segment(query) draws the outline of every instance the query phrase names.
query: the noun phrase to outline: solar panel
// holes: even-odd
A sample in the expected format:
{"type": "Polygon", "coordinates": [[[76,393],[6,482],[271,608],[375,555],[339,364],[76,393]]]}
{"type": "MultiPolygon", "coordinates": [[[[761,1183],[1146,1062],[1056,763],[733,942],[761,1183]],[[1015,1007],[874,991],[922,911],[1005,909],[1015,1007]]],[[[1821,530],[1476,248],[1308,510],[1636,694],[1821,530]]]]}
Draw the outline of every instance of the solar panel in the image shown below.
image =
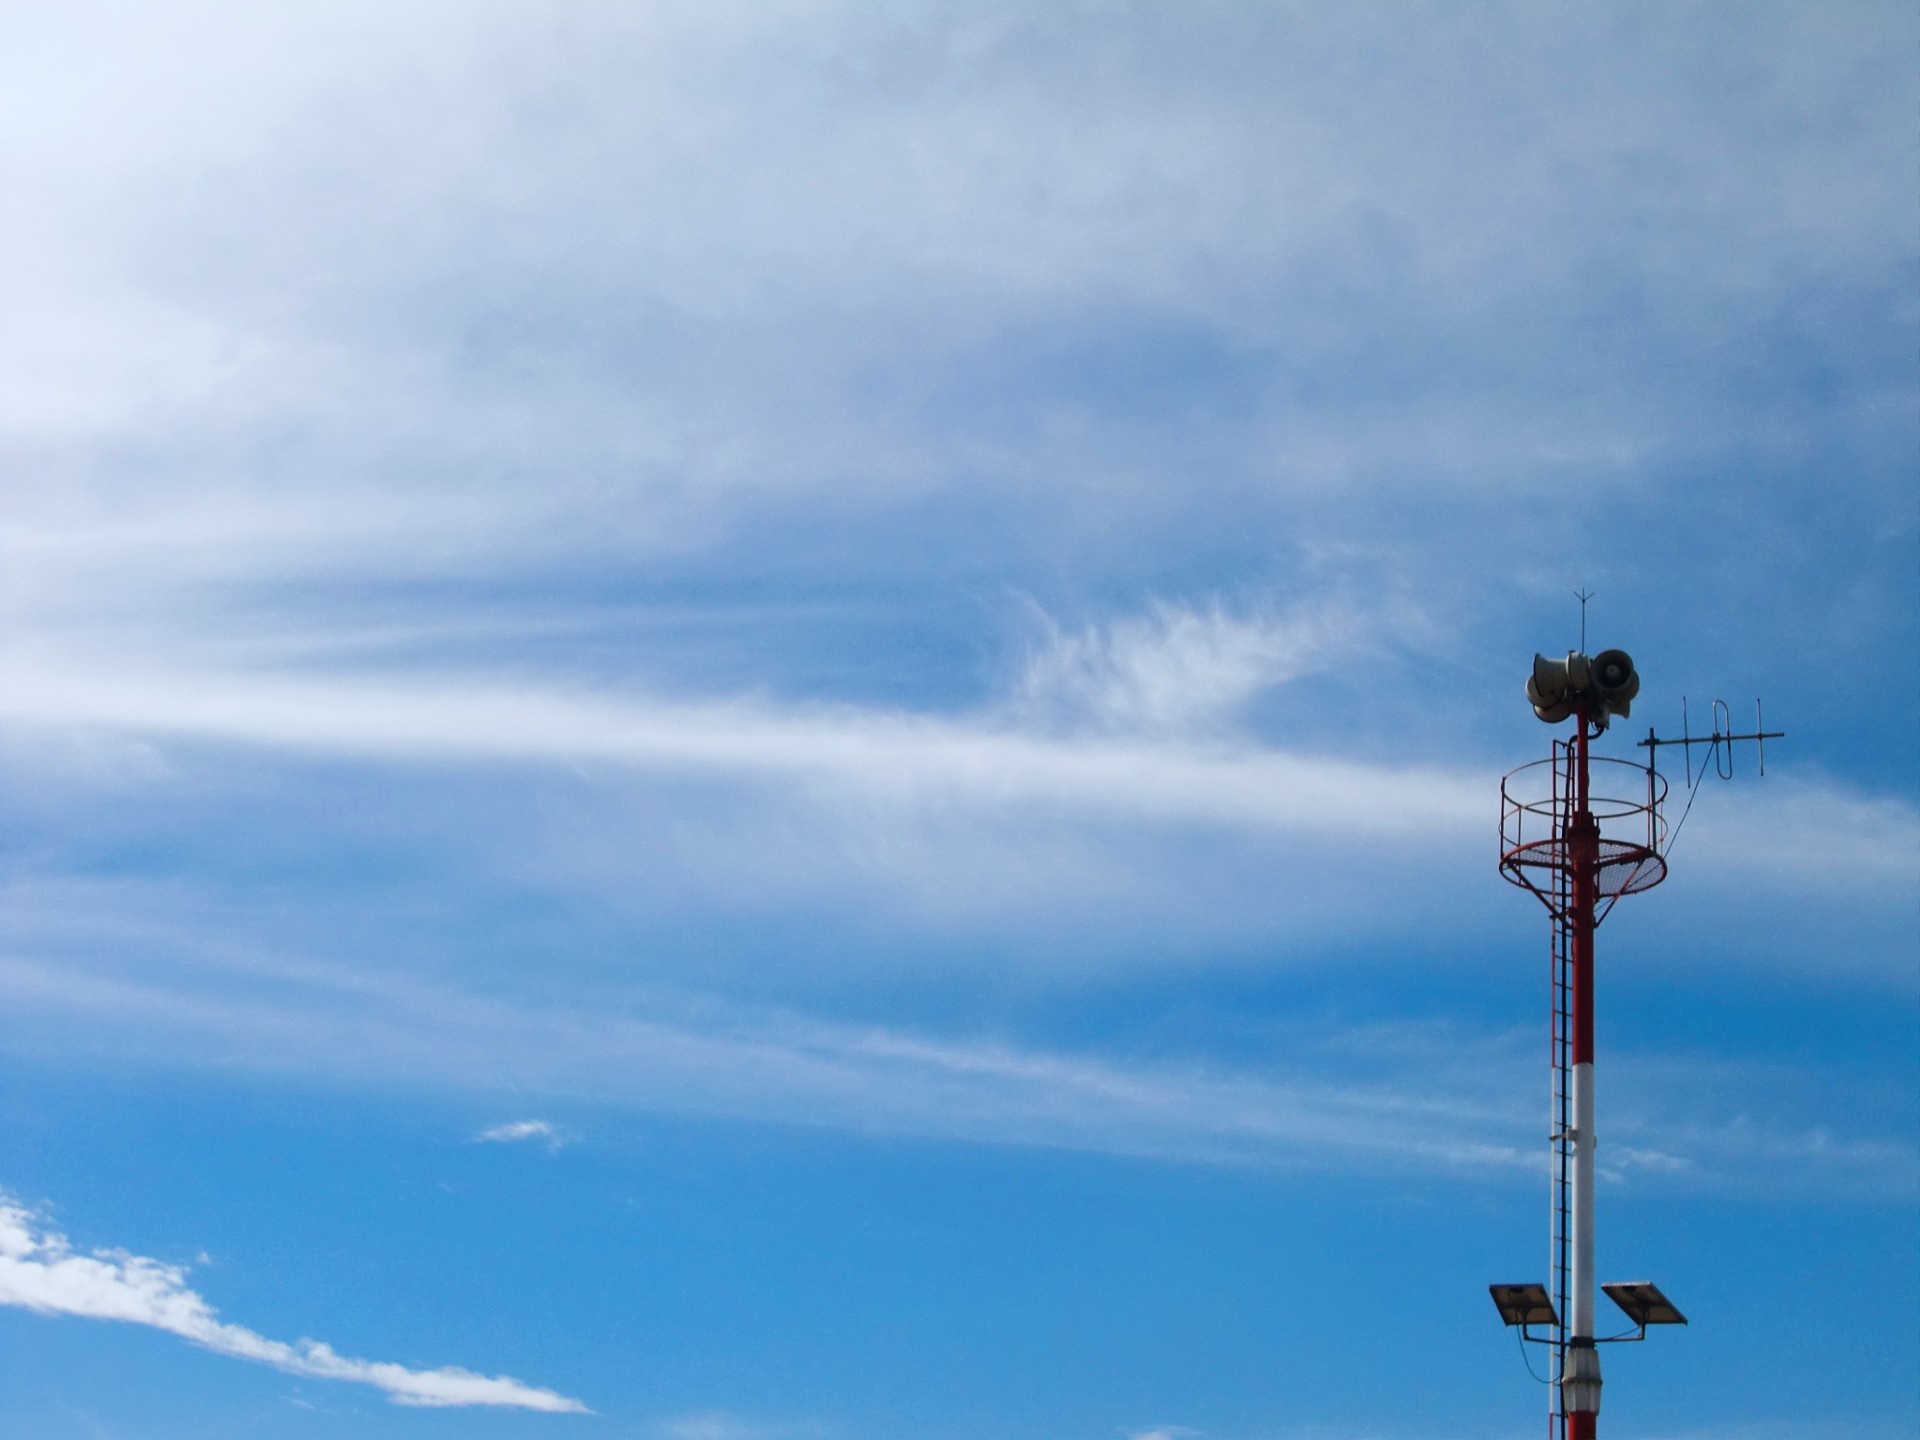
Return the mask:
{"type": "Polygon", "coordinates": [[[1638,1325],[1687,1324],[1686,1318],[1665,1296],[1656,1285],[1649,1282],[1618,1282],[1601,1285],[1602,1291],[1638,1325]]]}
{"type": "Polygon", "coordinates": [[[1490,1284],[1489,1291],[1506,1325],[1558,1325],[1559,1319],[1544,1286],[1535,1284],[1490,1284]]]}

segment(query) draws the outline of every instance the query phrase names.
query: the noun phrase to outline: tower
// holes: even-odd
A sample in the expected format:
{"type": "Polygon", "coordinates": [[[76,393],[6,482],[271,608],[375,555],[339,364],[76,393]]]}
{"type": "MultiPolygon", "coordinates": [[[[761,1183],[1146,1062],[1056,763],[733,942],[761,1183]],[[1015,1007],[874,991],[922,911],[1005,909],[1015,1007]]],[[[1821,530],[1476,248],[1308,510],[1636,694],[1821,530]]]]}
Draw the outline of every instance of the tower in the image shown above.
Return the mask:
{"type": "Polygon", "coordinates": [[[1638,1335],[1595,1335],[1594,1212],[1595,1116],[1595,931],[1621,896],[1648,890],[1666,878],[1664,801],[1668,786],[1651,761],[1647,765],[1592,755],[1592,745],[1615,715],[1625,719],[1641,683],[1629,655],[1609,649],[1591,658],[1577,650],[1556,661],[1536,655],[1526,690],[1538,718],[1553,725],[1573,720],[1571,737],[1554,740],[1550,757],[1521,766],[1502,780],[1501,873],[1542,900],[1552,917],[1550,1054],[1552,1085],[1549,1276],[1552,1286],[1498,1285],[1490,1288],[1504,1320],[1549,1349],[1551,1440],[1595,1440],[1602,1384],[1598,1344],[1642,1337],[1648,1324],[1686,1322],[1655,1286],[1646,1283],[1600,1286],[1638,1327],[1638,1335]]]}

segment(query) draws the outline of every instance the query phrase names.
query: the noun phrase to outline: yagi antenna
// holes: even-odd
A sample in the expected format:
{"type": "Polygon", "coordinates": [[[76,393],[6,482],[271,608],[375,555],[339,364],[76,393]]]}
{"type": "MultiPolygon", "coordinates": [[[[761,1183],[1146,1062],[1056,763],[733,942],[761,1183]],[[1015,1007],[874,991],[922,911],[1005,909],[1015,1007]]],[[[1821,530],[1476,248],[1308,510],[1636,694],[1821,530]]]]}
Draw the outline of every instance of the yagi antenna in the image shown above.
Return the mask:
{"type": "MultiPolygon", "coordinates": [[[[1700,771],[1703,777],[1710,762],[1721,779],[1731,779],[1733,774],[1733,743],[1755,741],[1759,775],[1764,776],[1764,739],[1785,737],[1785,732],[1765,731],[1761,700],[1755,700],[1756,730],[1745,734],[1732,733],[1729,705],[1724,700],[1714,699],[1711,710],[1713,729],[1707,736],[1691,736],[1687,697],[1683,697],[1683,734],[1679,737],[1659,737],[1650,727],[1647,738],[1637,743],[1653,752],[1664,746],[1681,746],[1687,762],[1688,786],[1698,783],[1691,767],[1691,747],[1698,745],[1709,747],[1700,771]]],[[[1650,754],[1650,763],[1658,757],[1650,754]]]]}

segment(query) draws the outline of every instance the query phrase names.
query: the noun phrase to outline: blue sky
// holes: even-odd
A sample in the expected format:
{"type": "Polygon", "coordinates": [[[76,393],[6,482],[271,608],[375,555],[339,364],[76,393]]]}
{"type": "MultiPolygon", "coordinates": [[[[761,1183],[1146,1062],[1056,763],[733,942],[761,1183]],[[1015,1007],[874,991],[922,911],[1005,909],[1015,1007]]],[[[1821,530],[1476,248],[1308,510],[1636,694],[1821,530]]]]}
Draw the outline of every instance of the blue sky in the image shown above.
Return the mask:
{"type": "Polygon", "coordinates": [[[0,293],[0,1431],[43,1438],[585,1436],[624,1440],[1404,1440],[1537,1434],[1544,1406],[1483,1286],[1545,1275],[1545,914],[1495,873],[1498,777],[1548,744],[1519,694],[1531,653],[1575,644],[1585,586],[1592,642],[1633,651],[1645,688],[1606,753],[1718,695],[1788,731],[1768,769],[1701,792],[1662,889],[1622,905],[1600,937],[1601,1269],[1663,1284],[1694,1324],[1607,1355],[1610,1434],[1859,1440],[1912,1435],[1920,1358],[1915,943],[1920,857],[1916,747],[1915,22],[1910,7],[865,3],[78,3],[0,13],[0,293]]]}

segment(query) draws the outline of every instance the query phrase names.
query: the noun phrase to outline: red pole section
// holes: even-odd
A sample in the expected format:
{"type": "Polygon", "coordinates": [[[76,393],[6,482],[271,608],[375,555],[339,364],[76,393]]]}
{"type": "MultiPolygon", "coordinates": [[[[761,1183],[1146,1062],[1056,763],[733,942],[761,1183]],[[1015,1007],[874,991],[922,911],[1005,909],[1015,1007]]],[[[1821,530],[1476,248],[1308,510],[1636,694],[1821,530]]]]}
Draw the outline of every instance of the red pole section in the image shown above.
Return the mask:
{"type": "Polygon", "coordinates": [[[1589,803],[1589,750],[1586,717],[1583,711],[1578,718],[1576,809],[1566,846],[1572,870],[1571,1065],[1591,1064],[1594,1058],[1593,991],[1596,868],[1599,834],[1589,803]]]}

